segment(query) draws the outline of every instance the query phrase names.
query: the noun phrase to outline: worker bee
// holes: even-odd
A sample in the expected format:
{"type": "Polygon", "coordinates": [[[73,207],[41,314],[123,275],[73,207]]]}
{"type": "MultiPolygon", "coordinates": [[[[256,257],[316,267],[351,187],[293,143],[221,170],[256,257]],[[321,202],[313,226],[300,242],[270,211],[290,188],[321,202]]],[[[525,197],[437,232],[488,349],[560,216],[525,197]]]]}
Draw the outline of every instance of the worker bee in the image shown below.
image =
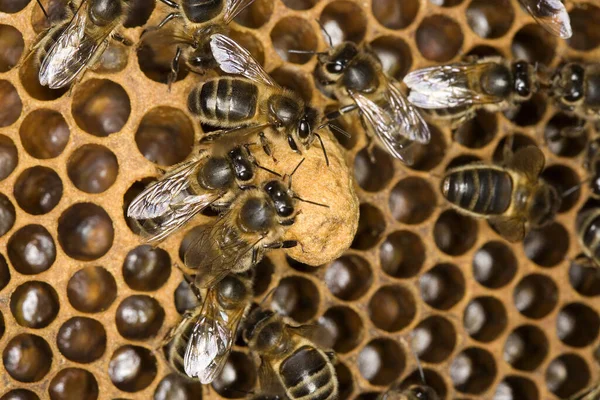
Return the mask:
{"type": "Polygon", "coordinates": [[[471,62],[466,62],[423,68],[409,73],[404,79],[405,84],[411,89],[408,100],[419,108],[430,110],[434,118],[449,120],[454,128],[474,117],[477,110],[483,108],[491,112],[504,111],[530,99],[533,93],[537,91],[539,87],[536,71],[533,65],[524,61],[509,62],[498,57],[487,57],[471,62]]]}
{"type": "MultiPolygon", "coordinates": [[[[233,144],[225,134],[222,139],[216,142],[208,149],[202,149],[187,160],[177,165],[158,180],[149,185],[132,201],[127,210],[127,216],[137,221],[143,235],[150,243],[158,243],[185,225],[195,216],[209,206],[217,210],[223,210],[229,206],[240,190],[251,184],[255,177],[255,168],[259,168],[277,176],[281,175],[259,165],[249,150],[249,144],[233,144]]],[[[255,130],[242,128],[239,135],[243,137],[255,132],[255,130]]]]}
{"type": "Polygon", "coordinates": [[[283,240],[287,228],[294,223],[297,212],[296,202],[301,201],[320,206],[328,206],[300,198],[291,190],[291,179],[304,160],[302,160],[288,178],[290,183],[286,186],[281,179],[270,180],[261,187],[250,187],[240,193],[221,217],[203,227],[184,255],[185,266],[196,270],[195,285],[202,288],[211,287],[229,273],[240,273],[248,270],[262,259],[264,253],[271,249],[290,248],[299,244],[296,240],[283,240]]]}
{"type": "Polygon", "coordinates": [[[570,18],[563,3],[559,0],[518,0],[521,4],[544,29],[556,36],[566,39],[570,38],[573,34],[570,22],[570,18]]]}
{"type": "Polygon", "coordinates": [[[439,396],[430,386],[414,384],[405,389],[390,389],[380,395],[378,400],[439,400],[439,396]]]}
{"type": "MultiPolygon", "coordinates": [[[[216,34],[211,37],[212,54],[222,70],[227,73],[239,75],[243,77],[223,77],[209,80],[200,84],[191,91],[188,98],[188,107],[191,112],[199,117],[202,122],[213,126],[224,127],[254,124],[264,124],[273,127],[285,135],[289,147],[296,152],[300,152],[301,147],[308,149],[312,146],[315,136],[320,142],[327,165],[329,163],[324,145],[320,136],[315,130],[325,126],[315,127],[322,118],[317,109],[305,103],[299,94],[278,85],[266,72],[248,51],[231,39],[221,34],[216,34]]],[[[270,155],[269,145],[262,136],[263,148],[270,155]]]]}
{"type": "Polygon", "coordinates": [[[335,353],[324,351],[315,344],[315,333],[311,326],[292,326],[286,323],[283,318],[272,311],[256,307],[247,317],[242,332],[243,338],[251,350],[260,357],[259,378],[262,390],[266,393],[278,394],[283,391],[286,397],[292,400],[296,399],[307,398],[315,400],[332,400],[338,398],[338,382],[333,363],[335,353]]]}
{"type": "Polygon", "coordinates": [[[557,98],[560,106],[582,118],[595,121],[600,120],[600,64],[593,64],[583,65],[579,63],[567,63],[557,69],[556,73],[552,81],[552,95],[557,98]]]}
{"type": "Polygon", "coordinates": [[[159,0],[171,8],[178,10],[169,14],[155,27],[149,28],[144,34],[154,33],[157,40],[171,44],[177,44],[176,52],[171,65],[171,70],[167,82],[169,86],[176,80],[179,70],[179,65],[182,58],[190,69],[200,72],[217,67],[212,55],[209,42],[212,34],[220,33],[229,34],[228,25],[239,13],[254,2],[253,0],[159,0]],[[161,29],[171,20],[177,20],[178,24],[174,25],[169,31],[165,32],[161,29]]]}
{"type": "MultiPolygon", "coordinates": [[[[198,307],[185,313],[182,320],[165,338],[165,352],[167,360],[174,370],[184,375],[198,379],[203,384],[211,383],[223,368],[236,338],[239,325],[249,309],[253,295],[252,286],[252,280],[250,274],[229,274],[218,283],[204,292],[204,299],[198,307]]],[[[201,293],[193,284],[189,285],[201,300],[201,293]]]]}
{"type": "Polygon", "coordinates": [[[570,400],[596,400],[600,399],[600,383],[596,383],[596,384],[580,393],[573,396],[568,399],[570,400]]]}
{"type": "Polygon", "coordinates": [[[327,119],[333,119],[358,108],[361,118],[361,122],[370,138],[375,138],[389,153],[409,165],[414,163],[412,151],[414,142],[428,144],[431,135],[428,127],[417,109],[409,103],[399,87],[399,83],[384,72],[377,56],[367,48],[361,50],[356,44],[346,41],[334,47],[330,38],[330,48],[327,52],[316,53],[319,64],[315,74],[317,80],[324,90],[332,94],[341,104],[340,109],[327,115],[327,119]]]}
{"type": "Polygon", "coordinates": [[[459,212],[478,218],[485,218],[503,237],[512,242],[521,241],[530,227],[539,227],[551,222],[558,211],[562,199],[555,188],[540,178],[545,162],[544,154],[536,146],[529,146],[518,150],[505,162],[505,166],[488,165],[477,163],[450,169],[445,174],[441,182],[441,193],[459,212]]]}
{"type": "Polygon", "coordinates": [[[128,0],[72,0],[68,2],[65,17],[41,34],[39,38],[26,59],[33,55],[35,59],[35,63],[40,65],[38,78],[41,85],[54,89],[66,87],[76,80],[81,80],[87,68],[93,67],[98,63],[109,44],[110,40],[117,40],[128,46],[132,43],[119,32],[128,15],[130,5],[128,0]]]}

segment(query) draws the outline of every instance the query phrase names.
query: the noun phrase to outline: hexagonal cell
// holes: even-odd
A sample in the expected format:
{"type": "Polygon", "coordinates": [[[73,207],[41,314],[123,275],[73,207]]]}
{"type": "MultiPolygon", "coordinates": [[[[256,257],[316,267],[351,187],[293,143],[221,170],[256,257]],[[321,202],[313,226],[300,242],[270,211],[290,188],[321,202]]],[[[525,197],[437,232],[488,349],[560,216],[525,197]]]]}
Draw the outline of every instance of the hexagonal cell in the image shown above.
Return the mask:
{"type": "Polygon", "coordinates": [[[51,400],[60,400],[79,399],[94,400],[98,398],[99,391],[98,384],[94,376],[89,371],[79,368],[67,368],[58,372],[50,382],[48,390],[49,394],[51,400]]]}
{"type": "Polygon", "coordinates": [[[275,267],[272,261],[268,257],[264,257],[259,263],[254,266],[254,271],[253,284],[252,289],[254,296],[256,296],[264,294],[270,285],[272,280],[272,277],[275,271],[275,267]]]}
{"type": "Polygon", "coordinates": [[[584,389],[590,383],[590,371],[585,360],[575,354],[563,354],[551,361],[546,370],[545,377],[547,388],[558,397],[563,398],[567,398],[584,389]]]}
{"type": "Polygon", "coordinates": [[[503,57],[503,51],[495,47],[488,45],[476,45],[468,51],[465,55],[465,57],[469,57],[474,56],[478,58],[491,57],[503,57]]]}
{"type": "Polygon", "coordinates": [[[435,126],[429,124],[428,126],[431,133],[431,139],[429,143],[425,145],[419,143],[415,143],[411,146],[414,148],[414,162],[412,165],[408,165],[409,168],[420,171],[428,171],[438,166],[443,159],[446,153],[446,145],[443,133],[435,126]]]}
{"type": "Polygon", "coordinates": [[[482,296],[471,300],[464,310],[463,317],[463,324],[465,329],[470,336],[476,340],[483,342],[490,342],[496,339],[503,332],[507,325],[507,317],[506,310],[502,302],[495,298],[490,296],[482,296]]]}
{"type": "Polygon", "coordinates": [[[0,24],[0,73],[7,72],[17,65],[24,49],[24,42],[22,34],[15,28],[9,25],[0,24]]]}
{"type": "Polygon", "coordinates": [[[580,294],[584,296],[596,296],[600,295],[600,274],[598,274],[598,268],[595,266],[580,265],[575,261],[571,263],[569,271],[569,280],[572,287],[580,294]]]}
{"type": "Polygon", "coordinates": [[[18,153],[17,149],[12,140],[8,137],[0,134],[0,181],[8,177],[16,167],[18,162],[18,153]]]}
{"type": "Polygon", "coordinates": [[[420,277],[419,282],[421,297],[428,305],[437,309],[448,310],[456,304],[463,298],[465,291],[465,281],[462,273],[459,268],[452,264],[446,263],[437,265],[420,277]]]}
{"type": "Polygon", "coordinates": [[[356,300],[366,293],[371,285],[373,277],[370,265],[366,260],[357,255],[345,255],[334,261],[332,263],[325,272],[325,284],[333,295],[342,300],[349,301],[356,300]]]}
{"type": "MultiPolygon", "coordinates": [[[[229,34],[229,37],[248,50],[258,63],[263,66],[265,65],[265,59],[264,48],[262,42],[257,37],[247,30],[243,31],[234,30],[232,29],[229,34]]],[[[256,0],[253,4],[257,4],[256,0]]]]}
{"type": "Polygon", "coordinates": [[[339,400],[347,400],[353,392],[354,388],[354,379],[350,370],[346,365],[338,361],[335,365],[335,371],[338,381],[338,388],[339,400]]]}
{"type": "Polygon", "coordinates": [[[513,300],[517,309],[524,315],[529,318],[536,319],[542,318],[549,314],[556,306],[558,299],[558,288],[552,279],[540,274],[530,274],[521,279],[514,289],[513,300]]]}
{"type": "Polygon", "coordinates": [[[35,99],[43,101],[50,101],[58,99],[70,90],[68,86],[58,89],[51,89],[46,86],[42,86],[39,81],[39,69],[42,61],[36,59],[36,54],[25,61],[23,65],[19,69],[19,76],[21,83],[28,94],[35,99]]]}
{"type": "Polygon", "coordinates": [[[550,35],[542,27],[537,24],[530,24],[523,27],[514,35],[511,46],[513,59],[527,61],[531,63],[540,63],[545,65],[549,65],[554,57],[557,46],[557,40],[554,36],[550,35]]]}
{"type": "Polygon", "coordinates": [[[544,129],[544,133],[545,143],[549,150],[558,156],[567,157],[574,157],[580,154],[584,149],[588,142],[588,134],[583,125],[583,121],[575,116],[561,112],[555,114],[548,122],[544,129]]]}
{"type": "Polygon", "coordinates": [[[135,134],[135,140],[139,150],[145,158],[152,162],[165,166],[173,165],[182,161],[189,155],[192,149],[194,141],[194,131],[192,122],[181,110],[171,107],[161,106],[153,109],[147,112],[142,119],[138,128],[135,134]]]}
{"type": "Polygon", "coordinates": [[[439,14],[424,18],[421,22],[416,32],[416,43],[418,48],[421,53],[427,60],[439,62],[448,62],[457,55],[462,46],[463,40],[463,35],[459,24],[454,20],[444,15],[439,14]]]}
{"type": "Polygon", "coordinates": [[[23,333],[12,338],[5,346],[3,352],[3,361],[4,367],[10,376],[14,379],[21,382],[36,382],[41,380],[47,373],[51,366],[53,355],[50,347],[44,339],[39,336],[27,333],[23,333]]]}
{"type": "Polygon", "coordinates": [[[600,34],[595,30],[590,27],[600,25],[600,8],[588,2],[589,3],[581,3],[574,7],[569,14],[573,34],[571,38],[567,39],[567,44],[573,49],[581,51],[589,51],[596,48],[600,45],[600,34]]]}
{"type": "Polygon", "coordinates": [[[474,149],[482,148],[489,144],[494,139],[498,129],[497,117],[495,113],[492,113],[485,110],[477,110],[474,118],[467,121],[460,125],[453,133],[454,140],[461,144],[463,146],[474,149]]]}
{"type": "Polygon", "coordinates": [[[295,10],[307,10],[313,7],[319,0],[281,0],[284,5],[288,8],[295,10]]]}
{"type": "Polygon", "coordinates": [[[40,400],[38,396],[33,392],[26,389],[14,389],[1,396],[0,400],[40,400]]]}
{"type": "Polygon", "coordinates": [[[17,272],[27,275],[37,274],[47,270],[54,262],[56,258],[56,247],[51,235],[45,228],[39,225],[28,225],[21,228],[10,236],[7,245],[7,251],[10,262],[17,272]]]}
{"type": "Polygon", "coordinates": [[[358,369],[363,378],[369,381],[372,385],[383,386],[387,386],[401,375],[406,365],[405,356],[397,341],[385,338],[375,338],[370,341],[360,352],[357,359],[358,369]]]}
{"type": "Polygon", "coordinates": [[[418,224],[423,222],[429,218],[436,207],[436,196],[435,192],[429,183],[425,180],[421,178],[412,176],[412,177],[405,178],[397,183],[393,188],[390,194],[389,203],[390,210],[395,219],[405,224],[418,224]]]}
{"type": "Polygon", "coordinates": [[[109,363],[108,374],[114,386],[125,392],[133,393],[144,389],[150,385],[156,376],[157,370],[157,361],[151,351],[143,347],[130,345],[124,345],[117,349],[112,355],[109,363]]]}
{"type": "Polygon", "coordinates": [[[7,286],[10,281],[11,277],[10,271],[7,263],[5,258],[1,253],[0,255],[0,290],[1,290],[7,286]]]}
{"type": "Polygon", "coordinates": [[[556,321],[557,331],[557,335],[562,342],[570,346],[577,347],[584,347],[593,343],[596,339],[600,330],[600,318],[595,310],[584,304],[580,303],[569,303],[560,310],[556,321]]]}
{"type": "Polygon", "coordinates": [[[454,327],[450,321],[438,315],[434,315],[428,317],[420,322],[413,330],[411,336],[411,345],[418,356],[420,360],[430,363],[440,363],[446,360],[450,356],[456,345],[456,333],[454,327]]]}
{"type": "Polygon", "coordinates": [[[415,276],[420,270],[425,260],[425,248],[421,239],[419,236],[409,231],[398,231],[389,235],[379,248],[379,254],[380,264],[384,272],[389,275],[396,278],[409,278],[415,276]]]}
{"type": "Polygon", "coordinates": [[[455,388],[461,392],[475,395],[483,393],[490,387],[494,380],[497,370],[494,358],[490,353],[482,348],[474,347],[469,347],[455,357],[450,366],[450,377],[455,388]]]}
{"type": "Polygon", "coordinates": [[[433,389],[440,399],[445,399],[447,394],[447,389],[443,378],[435,371],[427,368],[423,368],[422,372],[418,369],[410,373],[401,383],[400,388],[404,389],[409,387],[413,385],[422,385],[426,381],[426,385],[433,389]]]}
{"type": "Polygon", "coordinates": [[[202,385],[198,382],[193,381],[185,378],[176,373],[172,373],[164,377],[158,384],[154,393],[153,400],[173,400],[171,399],[185,400],[202,399],[202,385]]]}
{"type": "Polygon", "coordinates": [[[540,93],[534,93],[530,99],[504,111],[503,115],[516,125],[524,127],[532,126],[538,124],[545,114],[548,102],[544,94],[540,93]]]}
{"type": "Polygon", "coordinates": [[[363,323],[358,313],[351,308],[344,306],[335,306],[330,308],[319,318],[318,323],[327,330],[333,339],[333,344],[332,348],[339,353],[346,353],[354,349],[360,342],[363,336],[363,323]]]}
{"type": "Polygon", "coordinates": [[[12,125],[13,123],[17,121],[21,114],[23,106],[21,99],[16,89],[9,81],[4,80],[0,80],[0,102],[3,106],[0,112],[0,127],[4,127],[12,125]]]}
{"type": "Polygon", "coordinates": [[[76,272],[70,279],[67,285],[67,295],[70,303],[78,311],[86,313],[93,313],[102,311],[107,309],[116,298],[117,290],[116,282],[113,276],[105,269],[101,267],[94,267],[88,266],[76,272]]]}
{"type": "MultiPolygon", "coordinates": [[[[167,84],[169,75],[171,72],[172,61],[176,53],[177,43],[165,43],[164,35],[158,31],[141,36],[136,54],[139,68],[147,78],[160,83],[167,84]]],[[[189,70],[185,62],[180,62],[177,76],[174,82],[182,80],[188,75],[189,70]]]]}
{"type": "Polygon", "coordinates": [[[113,152],[103,146],[95,144],[88,144],[80,147],[71,154],[67,163],[67,173],[70,179],[77,188],[82,191],[88,193],[102,193],[112,186],[117,177],[119,167],[117,159],[113,152]]]}
{"type": "Polygon", "coordinates": [[[198,298],[191,289],[189,284],[183,279],[177,287],[174,293],[174,301],[176,310],[180,314],[184,314],[186,311],[194,309],[202,304],[198,298]]]}
{"type": "Polygon", "coordinates": [[[59,309],[59,302],[57,293],[50,285],[44,282],[36,281],[27,281],[16,288],[12,294],[10,300],[10,309],[17,323],[22,326],[35,329],[43,328],[47,326],[54,320],[58,313],[59,309]]]}
{"type": "Polygon", "coordinates": [[[96,320],[85,317],[73,317],[62,324],[58,332],[56,340],[58,348],[62,355],[72,361],[80,363],[90,363],[100,358],[105,352],[107,341],[107,336],[104,326],[96,320]]]}
{"type": "MultiPolygon", "coordinates": [[[[300,272],[307,273],[312,273],[316,272],[320,269],[320,265],[316,267],[308,265],[296,260],[287,255],[285,256],[286,260],[289,266],[295,270],[300,272]]],[[[256,275],[255,278],[256,280],[256,275]]]]}
{"type": "Polygon", "coordinates": [[[543,331],[534,325],[522,325],[511,332],[507,338],[503,350],[503,359],[515,369],[525,371],[533,371],[539,367],[549,353],[549,343],[543,331]]]}
{"type": "Polygon", "coordinates": [[[235,22],[243,26],[254,29],[259,28],[268,22],[272,16],[274,3],[269,0],[259,0],[255,1],[236,16],[235,22]]]}
{"type": "Polygon", "coordinates": [[[406,1],[396,0],[382,0],[372,2],[372,11],[373,15],[378,22],[385,27],[391,29],[401,29],[405,28],[411,24],[417,16],[419,9],[419,0],[413,0],[406,1]]]}
{"type": "Polygon", "coordinates": [[[0,193],[0,237],[6,234],[14,225],[16,218],[16,211],[14,205],[10,201],[4,194],[0,193]]]}
{"type": "Polygon", "coordinates": [[[129,97],[121,85],[106,79],[89,79],[78,85],[75,90],[72,103],[72,113],[76,123],[84,131],[95,136],[104,137],[120,131],[126,123],[131,113],[131,105],[129,97]]]}
{"type": "Polygon", "coordinates": [[[244,398],[248,392],[252,390],[255,385],[257,378],[257,373],[256,368],[249,356],[241,352],[233,351],[229,356],[221,372],[212,383],[212,387],[217,393],[226,398],[244,398]]]}
{"type": "Polygon", "coordinates": [[[122,270],[124,279],[128,286],[135,290],[144,291],[153,291],[159,289],[169,278],[171,271],[171,263],[169,254],[163,249],[153,247],[149,245],[141,245],[130,251],[127,255],[123,264],[122,270]]]}
{"type": "Polygon", "coordinates": [[[450,209],[442,213],[438,218],[434,227],[434,239],[438,248],[445,253],[453,256],[457,256],[465,253],[474,245],[477,239],[478,229],[477,222],[471,217],[461,214],[454,210],[450,209]]]}
{"type": "Polygon", "coordinates": [[[276,69],[270,73],[271,77],[280,85],[285,88],[287,88],[301,95],[305,102],[310,102],[313,95],[313,84],[309,75],[304,73],[296,68],[291,68],[284,65],[276,69]]]}
{"type": "Polygon", "coordinates": [[[133,295],[124,299],[119,305],[116,311],[116,327],[120,334],[125,338],[131,340],[144,340],[155,336],[160,329],[164,321],[165,313],[159,302],[155,299],[145,295],[133,295]]]}
{"type": "Polygon", "coordinates": [[[379,59],[386,74],[391,77],[399,81],[401,81],[411,68],[412,64],[412,56],[410,48],[403,39],[393,36],[380,36],[370,43],[371,50],[373,50],[379,59]]]}
{"type": "Polygon", "coordinates": [[[504,378],[497,386],[493,400],[535,400],[539,399],[539,392],[535,383],[529,379],[521,376],[512,375],[504,378]]]}
{"type": "Polygon", "coordinates": [[[562,202],[558,212],[561,213],[568,211],[576,204],[580,196],[580,187],[581,185],[578,174],[572,169],[564,165],[551,165],[544,170],[541,176],[544,180],[555,188],[561,196],[562,202]]]}
{"type": "Polygon", "coordinates": [[[12,14],[20,11],[26,7],[29,4],[30,0],[0,0],[0,12],[12,14]]]}
{"type": "Polygon", "coordinates": [[[477,250],[473,258],[473,275],[477,282],[486,287],[493,289],[498,289],[508,284],[514,277],[517,271],[518,263],[512,249],[503,242],[497,241],[490,241],[477,250]]]}
{"type": "Polygon", "coordinates": [[[345,0],[337,0],[328,4],[323,10],[319,19],[320,22],[331,39],[334,46],[345,41],[351,41],[356,43],[360,43],[364,37],[367,25],[367,18],[362,8],[356,3],[345,0]]]}
{"type": "Polygon", "coordinates": [[[318,289],[314,283],[310,280],[300,276],[289,276],[281,280],[273,295],[271,305],[274,310],[283,315],[289,316],[297,322],[302,323],[307,321],[314,317],[318,309],[319,305],[320,297],[318,289]]]}
{"type": "Polygon", "coordinates": [[[366,148],[357,153],[354,162],[354,172],[355,178],[360,187],[365,190],[371,192],[376,192],[384,189],[394,175],[393,159],[387,152],[378,147],[374,147],[372,152],[366,148]]]}
{"type": "Polygon", "coordinates": [[[296,64],[305,64],[312,58],[312,54],[305,54],[289,53],[290,50],[317,51],[318,40],[312,25],[310,22],[302,18],[292,16],[281,18],[273,28],[270,34],[271,39],[274,49],[284,61],[290,62],[296,64]]]}
{"type": "Polygon", "coordinates": [[[494,0],[490,1],[482,0],[473,0],[469,5],[466,11],[467,21],[472,30],[479,36],[486,39],[492,39],[499,38],[505,35],[511,27],[514,20],[514,11],[509,0],[494,0]]]}
{"type": "Polygon", "coordinates": [[[392,332],[398,331],[404,328],[410,324],[416,315],[416,302],[410,291],[402,286],[395,285],[393,286],[385,286],[378,289],[371,298],[368,305],[368,311],[370,319],[376,327],[385,331],[392,332]]]}
{"type": "Polygon", "coordinates": [[[382,212],[376,207],[368,203],[360,204],[359,210],[360,214],[358,228],[354,239],[351,245],[352,248],[360,250],[367,250],[375,246],[380,240],[386,228],[385,219],[382,212]]]}
{"type": "Polygon", "coordinates": [[[452,159],[447,165],[444,171],[448,171],[454,168],[456,168],[469,165],[474,163],[483,162],[480,158],[470,154],[462,154],[464,155],[459,155],[459,156],[452,159]]]}
{"type": "Polygon", "coordinates": [[[70,132],[68,125],[62,115],[56,111],[48,109],[39,109],[33,111],[26,116],[19,129],[19,133],[22,145],[29,154],[34,157],[40,159],[48,159],[57,157],[63,152],[69,140],[70,132]]]}
{"type": "Polygon", "coordinates": [[[41,215],[50,212],[59,202],[63,193],[63,184],[58,174],[53,170],[49,168],[40,166],[34,166],[23,171],[18,177],[15,183],[13,193],[19,207],[28,213],[34,215],[41,215]]]}
{"type": "Polygon", "coordinates": [[[562,262],[565,258],[569,245],[569,235],[567,231],[559,222],[554,222],[544,227],[532,230],[527,234],[523,242],[524,251],[528,258],[537,264],[543,267],[552,267],[562,262]]]}
{"type": "Polygon", "coordinates": [[[98,259],[108,252],[112,245],[114,237],[114,230],[112,221],[106,211],[96,204],[90,203],[79,203],[70,207],[59,216],[58,225],[58,239],[61,246],[67,255],[77,260],[88,261],[98,259]]]}

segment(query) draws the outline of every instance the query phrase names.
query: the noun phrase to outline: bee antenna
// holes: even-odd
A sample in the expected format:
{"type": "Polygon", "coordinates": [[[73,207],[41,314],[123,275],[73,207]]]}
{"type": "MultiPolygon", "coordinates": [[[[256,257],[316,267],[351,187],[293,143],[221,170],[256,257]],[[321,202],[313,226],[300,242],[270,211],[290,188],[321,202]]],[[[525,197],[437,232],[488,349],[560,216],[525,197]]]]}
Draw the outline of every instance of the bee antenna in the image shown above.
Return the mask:
{"type": "Polygon", "coordinates": [[[295,173],[299,168],[305,160],[305,158],[303,158],[294,169],[288,176],[289,180],[289,187],[291,190],[292,182],[292,178],[295,173]]]}
{"type": "Polygon", "coordinates": [[[318,133],[314,133],[314,134],[317,138],[319,141],[325,158],[326,164],[329,168],[329,161],[325,147],[323,141],[321,137],[318,133]]]}
{"type": "Polygon", "coordinates": [[[347,138],[349,139],[351,138],[351,134],[342,128],[336,125],[331,123],[324,124],[327,126],[331,129],[341,134],[347,138]]]}
{"type": "Polygon", "coordinates": [[[298,54],[303,54],[320,55],[324,55],[327,53],[325,52],[319,52],[312,50],[302,50],[294,49],[290,49],[286,51],[289,53],[298,54]]]}
{"type": "Polygon", "coordinates": [[[320,203],[313,201],[304,199],[296,195],[293,196],[293,198],[299,200],[299,201],[327,208],[330,208],[330,206],[322,203],[320,203]]]}
{"type": "Polygon", "coordinates": [[[279,286],[275,286],[265,295],[259,304],[259,307],[262,308],[266,301],[272,296],[279,286]]]}
{"type": "Polygon", "coordinates": [[[327,31],[324,26],[319,19],[316,19],[316,21],[322,31],[327,39],[327,40],[329,44],[330,48],[334,47],[333,45],[333,41],[331,36],[327,31]]]}
{"type": "MultiPolygon", "coordinates": [[[[409,349],[414,358],[415,358],[420,377],[422,381],[425,386],[427,384],[423,368],[419,357],[414,348],[412,344],[412,339],[409,344],[406,340],[406,339],[403,338],[401,339],[404,343],[409,349]]],[[[411,332],[411,336],[415,335],[411,332]]]]}
{"type": "Polygon", "coordinates": [[[48,18],[49,20],[49,16],[47,12],[41,2],[41,0],[36,0],[37,2],[37,3],[41,9],[47,20],[48,18]]]}
{"type": "Polygon", "coordinates": [[[592,180],[593,178],[594,177],[589,177],[584,180],[568,189],[566,191],[562,192],[561,196],[562,198],[566,198],[567,197],[573,193],[578,189],[584,184],[592,180]]]}
{"type": "Polygon", "coordinates": [[[276,176],[281,178],[282,176],[282,175],[270,169],[263,166],[255,162],[254,165],[258,168],[270,173],[276,176]]]}

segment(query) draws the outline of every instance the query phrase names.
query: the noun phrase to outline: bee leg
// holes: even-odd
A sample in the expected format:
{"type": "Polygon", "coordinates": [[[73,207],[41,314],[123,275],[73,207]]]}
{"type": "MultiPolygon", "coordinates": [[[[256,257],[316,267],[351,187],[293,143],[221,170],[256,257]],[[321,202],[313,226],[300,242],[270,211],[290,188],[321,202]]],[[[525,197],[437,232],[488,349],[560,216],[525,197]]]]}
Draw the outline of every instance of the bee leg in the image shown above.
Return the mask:
{"type": "Polygon", "coordinates": [[[276,242],[263,245],[263,248],[268,249],[284,249],[296,247],[299,243],[295,240],[286,240],[284,241],[276,242]]]}
{"type": "Polygon", "coordinates": [[[348,104],[350,105],[343,106],[341,107],[337,110],[330,112],[325,115],[325,119],[328,121],[334,120],[339,118],[345,114],[346,114],[355,110],[359,107],[355,104],[348,104]]]}
{"type": "Polygon", "coordinates": [[[169,14],[156,26],[145,28],[141,35],[142,36],[143,36],[148,32],[154,31],[158,30],[162,28],[169,22],[173,19],[182,17],[180,13],[178,12],[173,12],[169,14]]]}
{"type": "Polygon", "coordinates": [[[270,142],[266,137],[264,133],[265,132],[260,132],[259,135],[259,139],[264,152],[268,156],[272,158],[275,163],[277,163],[277,159],[274,156],[271,150],[270,142]]]}
{"type": "Polygon", "coordinates": [[[179,64],[182,52],[182,48],[178,46],[174,57],[171,64],[171,71],[169,74],[167,82],[168,86],[168,90],[170,93],[172,84],[177,80],[177,76],[179,71],[179,64]]]}
{"type": "Polygon", "coordinates": [[[119,42],[128,47],[133,45],[133,42],[125,37],[119,33],[114,33],[112,36],[113,39],[119,42]]]}
{"type": "Polygon", "coordinates": [[[176,2],[172,0],[158,0],[160,1],[164,4],[172,8],[180,9],[179,8],[179,4],[176,2]]]}

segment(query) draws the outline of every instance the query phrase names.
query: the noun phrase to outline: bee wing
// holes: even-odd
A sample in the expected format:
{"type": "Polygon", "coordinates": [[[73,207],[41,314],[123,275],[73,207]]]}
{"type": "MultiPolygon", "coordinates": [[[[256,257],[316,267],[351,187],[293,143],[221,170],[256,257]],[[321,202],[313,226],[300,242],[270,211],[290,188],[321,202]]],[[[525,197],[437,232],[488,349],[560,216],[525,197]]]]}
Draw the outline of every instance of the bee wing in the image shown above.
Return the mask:
{"type": "Polygon", "coordinates": [[[569,400],[597,400],[600,396],[600,384],[597,384],[592,387],[585,390],[581,393],[575,395],[569,398],[569,400]]]}
{"type": "Polygon", "coordinates": [[[187,375],[193,378],[197,377],[202,384],[210,384],[221,371],[226,361],[231,350],[235,334],[219,316],[219,310],[215,305],[216,301],[214,293],[212,289],[197,322],[194,327],[184,355],[184,369],[187,375]]]}
{"type": "Polygon", "coordinates": [[[350,93],[361,112],[361,116],[365,124],[379,140],[390,154],[411,166],[414,161],[408,149],[412,143],[403,137],[398,131],[397,125],[393,117],[388,112],[366,97],[359,93],[350,93]]]}
{"type": "Polygon", "coordinates": [[[542,151],[536,146],[527,146],[516,151],[509,162],[507,167],[523,173],[532,182],[537,181],[539,176],[544,168],[545,162],[545,158],[542,151]]]}
{"type": "Polygon", "coordinates": [[[571,37],[573,33],[570,22],[570,18],[564,5],[560,0],[519,0],[523,6],[541,26],[554,35],[566,39],[571,37]]]}
{"type": "Polygon", "coordinates": [[[502,236],[506,239],[511,242],[519,242],[523,240],[525,236],[525,222],[522,218],[516,217],[495,217],[488,219],[491,226],[502,236]]]}
{"type": "Polygon", "coordinates": [[[472,78],[480,76],[486,69],[495,67],[495,63],[487,63],[459,64],[445,65],[425,68],[414,71],[408,74],[403,81],[411,90],[408,99],[411,103],[421,108],[429,109],[450,108],[468,105],[493,103],[501,101],[502,99],[479,92],[469,87],[469,82],[472,78]]]}
{"type": "Polygon", "coordinates": [[[112,30],[112,25],[108,25],[98,36],[86,33],[87,17],[87,3],[86,1],[74,16],[72,20],[50,49],[48,53],[44,58],[40,67],[39,76],[40,85],[47,86],[52,89],[58,89],[68,85],[84,70],[96,52],[102,48],[106,48],[107,44],[105,40],[108,35],[112,30]]]}
{"type": "Polygon", "coordinates": [[[396,85],[394,81],[390,79],[386,79],[387,90],[386,97],[399,128],[399,134],[413,141],[425,144],[429,143],[431,135],[427,125],[420,113],[406,98],[396,85]]]}
{"type": "Polygon", "coordinates": [[[224,17],[223,17],[225,25],[229,24],[237,15],[247,7],[251,5],[255,0],[227,0],[226,7],[224,13],[224,17]]]}
{"type": "Polygon", "coordinates": [[[226,36],[221,34],[213,34],[210,43],[213,56],[223,71],[227,73],[240,75],[258,83],[276,87],[280,87],[260,65],[247,50],[233,40],[226,36]]]}
{"type": "Polygon", "coordinates": [[[280,382],[278,378],[276,373],[270,363],[261,357],[261,363],[258,372],[258,376],[261,390],[265,393],[272,394],[280,394],[285,396],[285,391],[280,382]]]}
{"type": "Polygon", "coordinates": [[[132,201],[127,210],[127,216],[136,219],[148,219],[162,216],[171,210],[171,206],[174,201],[181,192],[189,187],[189,178],[195,171],[200,158],[194,157],[191,159],[183,162],[167,173],[159,180],[151,184],[146,188],[132,201]]]}

